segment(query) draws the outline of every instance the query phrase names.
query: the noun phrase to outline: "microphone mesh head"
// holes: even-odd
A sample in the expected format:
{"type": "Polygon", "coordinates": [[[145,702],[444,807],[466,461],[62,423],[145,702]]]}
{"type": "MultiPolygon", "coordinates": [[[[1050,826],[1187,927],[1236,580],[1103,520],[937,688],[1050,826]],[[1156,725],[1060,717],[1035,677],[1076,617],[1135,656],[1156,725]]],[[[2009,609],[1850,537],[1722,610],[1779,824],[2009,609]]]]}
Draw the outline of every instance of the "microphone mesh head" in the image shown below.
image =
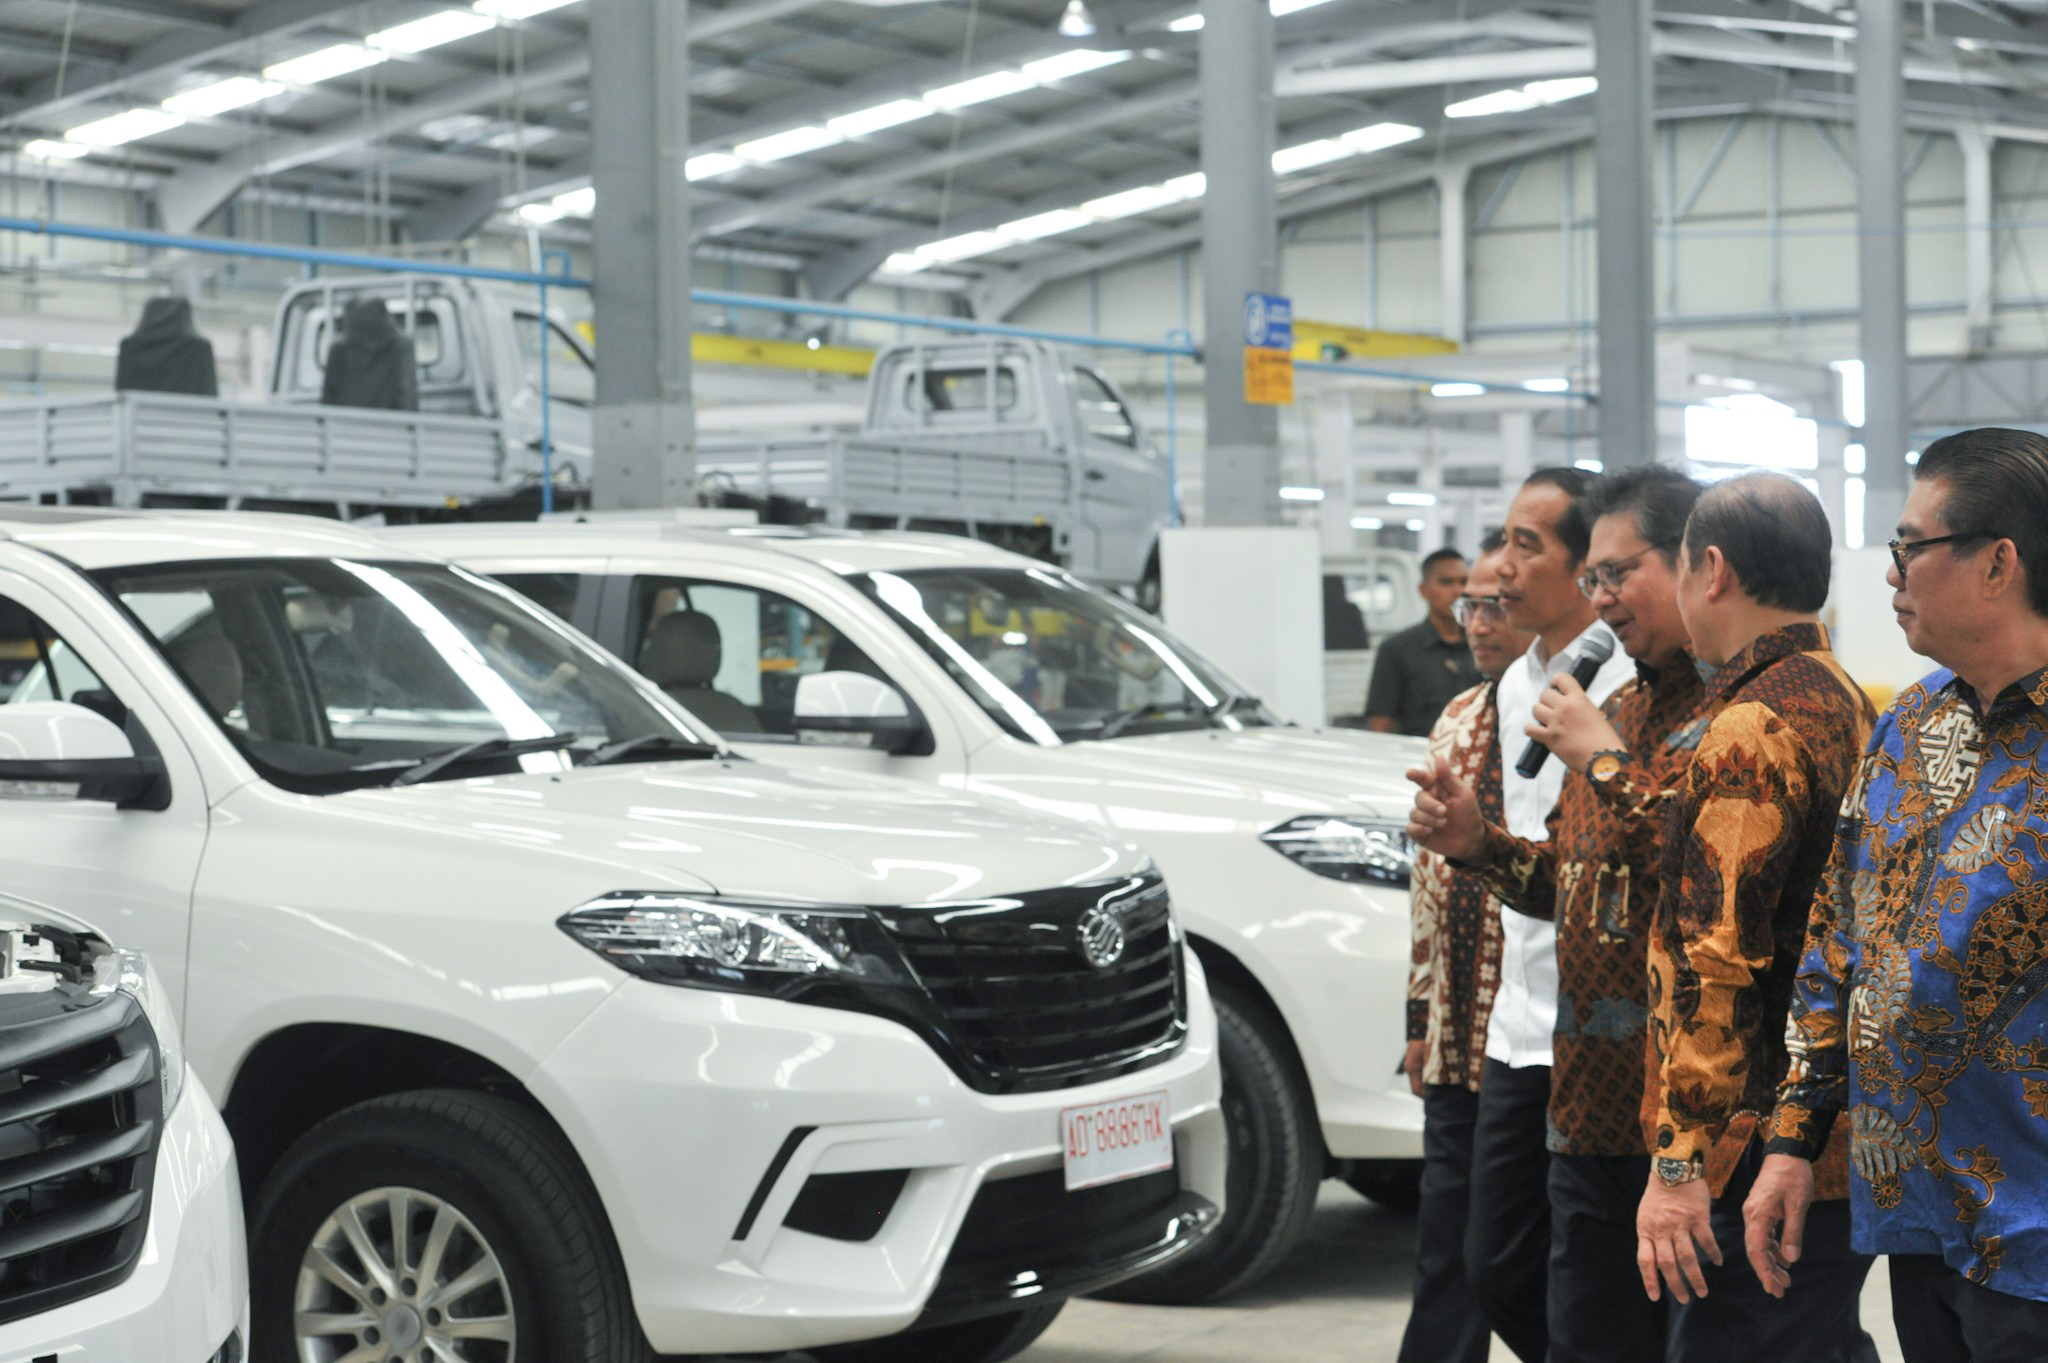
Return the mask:
{"type": "Polygon", "coordinates": [[[1591,636],[1584,641],[1579,650],[1579,659],[1603,663],[1613,654],[1614,640],[1611,634],[1603,632],[1591,636]]]}

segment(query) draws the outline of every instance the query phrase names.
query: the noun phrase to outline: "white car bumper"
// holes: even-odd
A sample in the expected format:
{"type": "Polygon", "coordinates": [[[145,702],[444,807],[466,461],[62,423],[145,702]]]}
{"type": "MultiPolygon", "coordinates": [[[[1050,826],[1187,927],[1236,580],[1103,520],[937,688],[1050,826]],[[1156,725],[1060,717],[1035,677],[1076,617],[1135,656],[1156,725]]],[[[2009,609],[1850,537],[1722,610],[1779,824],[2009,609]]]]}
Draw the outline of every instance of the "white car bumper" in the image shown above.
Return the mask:
{"type": "Polygon", "coordinates": [[[136,1268],[118,1287],[0,1327],[0,1363],[140,1363],[203,1363],[240,1358],[248,1338],[248,1293],[245,1236],[237,1167],[229,1134],[200,1082],[188,1069],[183,1098],[167,1123],[157,1153],[147,1236],[136,1268]]]}
{"type": "Polygon", "coordinates": [[[771,1352],[884,1335],[913,1325],[1092,1290],[1191,1248],[1217,1222],[1224,1198],[1224,1145],[1215,1021],[1198,963],[1188,954],[1188,1039],[1164,1061],[1114,1079],[1042,1093],[977,1093],[904,1025],[864,1014],[636,981],[616,992],[529,1080],[575,1142],[609,1210],[641,1323],[658,1352],[771,1352]],[[1165,1091],[1176,1164],[1171,1174],[1064,1193],[1061,1110],[1165,1091]],[[904,1171],[902,1180],[839,1180],[840,1207],[868,1208],[867,1238],[812,1233],[784,1224],[813,1176],[904,1171]],[[992,1194],[969,1215],[985,1184],[992,1194]]]}

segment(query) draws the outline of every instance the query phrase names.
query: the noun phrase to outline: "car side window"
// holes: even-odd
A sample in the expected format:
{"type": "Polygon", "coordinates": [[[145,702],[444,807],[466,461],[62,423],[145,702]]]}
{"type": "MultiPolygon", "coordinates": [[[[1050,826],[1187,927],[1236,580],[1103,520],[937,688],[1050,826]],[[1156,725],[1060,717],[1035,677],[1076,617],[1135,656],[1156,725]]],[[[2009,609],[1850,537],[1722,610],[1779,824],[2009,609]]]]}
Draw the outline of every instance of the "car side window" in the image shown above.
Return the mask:
{"type": "Polygon", "coordinates": [[[633,579],[632,620],[637,633],[631,651],[635,666],[673,698],[727,736],[794,740],[795,689],[802,676],[833,670],[883,674],[863,650],[823,616],[779,593],[743,584],[676,577],[639,576],[633,579]]]}
{"type": "Polygon", "coordinates": [[[577,573],[497,573],[492,576],[507,587],[539,605],[566,623],[574,624],[574,612],[584,577],[577,573]]]}
{"type": "Polygon", "coordinates": [[[38,616],[10,598],[0,597],[0,705],[43,701],[65,701],[89,708],[118,726],[125,725],[127,711],[78,653],[38,616]]]}

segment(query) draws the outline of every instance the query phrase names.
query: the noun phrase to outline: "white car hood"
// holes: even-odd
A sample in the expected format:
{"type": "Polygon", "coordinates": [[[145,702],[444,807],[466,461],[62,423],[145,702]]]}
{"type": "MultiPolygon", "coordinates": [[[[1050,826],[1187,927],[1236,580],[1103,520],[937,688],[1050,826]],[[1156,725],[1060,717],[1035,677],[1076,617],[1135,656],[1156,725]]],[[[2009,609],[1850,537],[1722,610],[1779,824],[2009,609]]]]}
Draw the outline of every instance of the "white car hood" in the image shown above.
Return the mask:
{"type": "MultiPolygon", "coordinates": [[[[1405,821],[1415,792],[1404,773],[1421,763],[1427,744],[1421,739],[1351,730],[1264,727],[1239,730],[1209,729],[1070,743],[1046,755],[1034,772],[1073,793],[1098,784],[1109,804],[1139,803],[1141,790],[1172,793],[1176,807],[1200,806],[1270,825],[1303,813],[1352,813],[1405,821]]],[[[1004,776],[993,780],[1022,796],[1040,782],[1020,781],[1004,776]]],[[[1071,814],[1098,822],[1103,814],[1074,807],[1071,814]]],[[[1142,829],[1127,820],[1112,820],[1134,835],[1142,829]]],[[[1049,801],[1038,808],[1058,809],[1049,801]]]]}
{"type": "Polygon", "coordinates": [[[600,890],[660,889],[695,883],[716,893],[818,902],[900,905],[973,899],[1120,878],[1144,865],[1143,853],[1112,834],[911,782],[828,771],[797,771],[762,763],[704,760],[430,782],[400,789],[370,789],[329,797],[360,817],[401,823],[416,834],[436,828],[467,844],[471,856],[477,839],[498,844],[505,856],[567,857],[605,867],[600,890]]]}

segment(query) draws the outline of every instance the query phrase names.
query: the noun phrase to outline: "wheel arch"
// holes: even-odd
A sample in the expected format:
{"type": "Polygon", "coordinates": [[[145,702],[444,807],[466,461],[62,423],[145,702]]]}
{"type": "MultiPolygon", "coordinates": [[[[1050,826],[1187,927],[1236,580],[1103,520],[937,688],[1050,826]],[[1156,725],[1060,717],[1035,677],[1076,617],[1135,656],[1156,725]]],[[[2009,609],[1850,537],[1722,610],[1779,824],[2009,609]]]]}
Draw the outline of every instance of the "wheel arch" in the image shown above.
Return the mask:
{"type": "MultiPolygon", "coordinates": [[[[1267,1035],[1284,1054],[1315,1108],[1315,1088],[1292,1030],[1277,1002],[1252,971],[1224,946],[1210,938],[1190,932],[1188,940],[1201,963],[1212,990],[1225,989],[1249,1003],[1268,1025],[1267,1035]]],[[[1317,1114],[1315,1125],[1320,1141],[1321,1121],[1317,1114]]],[[[1324,1160],[1330,1159],[1325,1143],[1324,1160]]]]}

